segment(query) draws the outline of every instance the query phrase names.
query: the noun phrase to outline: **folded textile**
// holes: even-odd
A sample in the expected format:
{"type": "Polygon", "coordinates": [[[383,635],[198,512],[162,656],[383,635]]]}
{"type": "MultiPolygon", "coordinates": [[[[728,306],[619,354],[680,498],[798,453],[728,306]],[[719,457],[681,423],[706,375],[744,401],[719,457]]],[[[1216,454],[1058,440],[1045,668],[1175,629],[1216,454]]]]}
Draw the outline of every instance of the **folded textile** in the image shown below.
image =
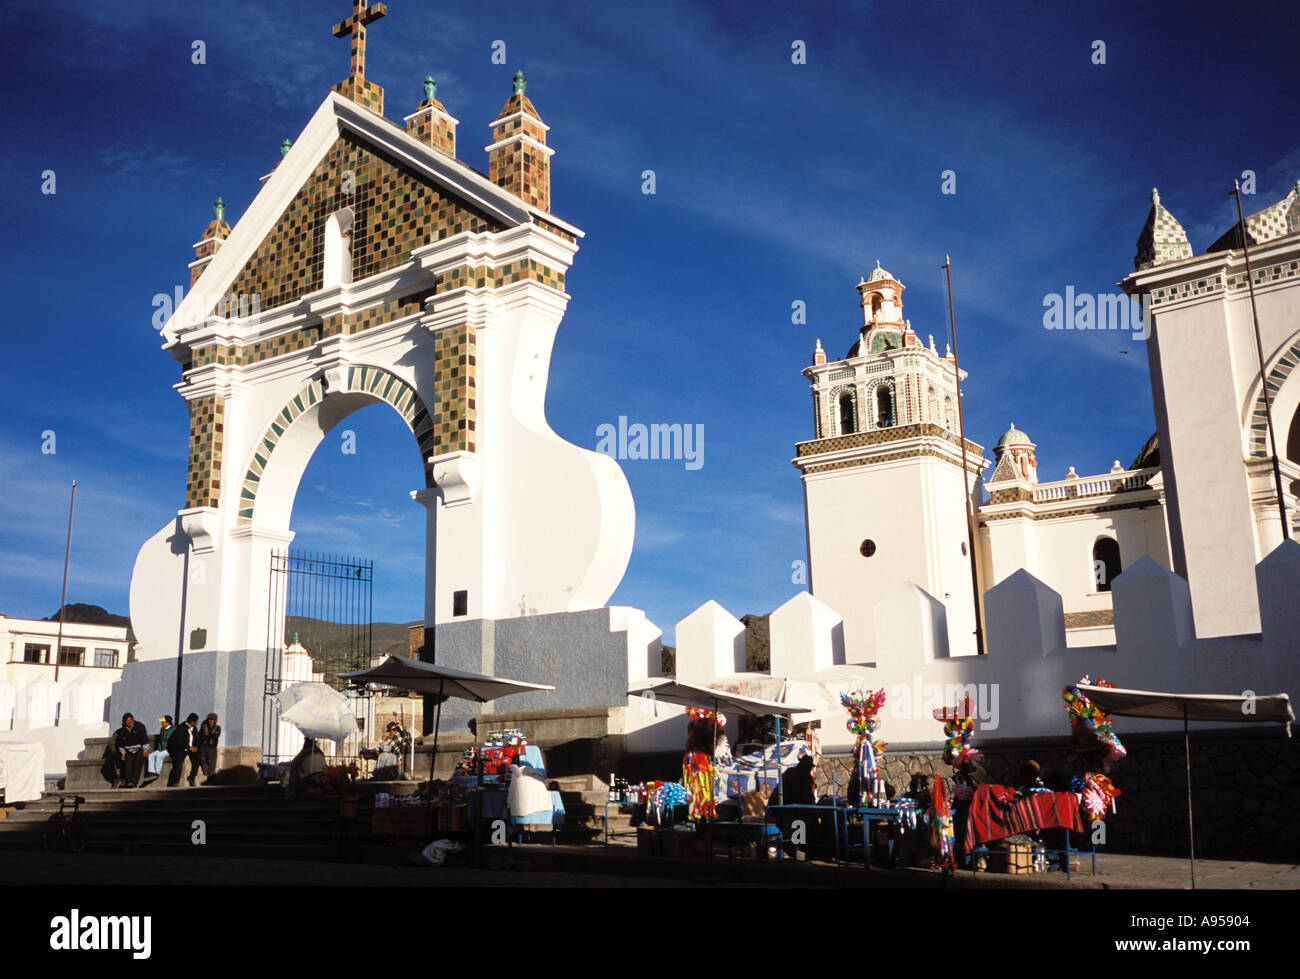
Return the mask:
{"type": "Polygon", "coordinates": [[[1084,829],[1077,798],[1072,792],[1034,792],[1022,797],[1011,787],[995,785],[981,785],[975,789],[966,823],[965,848],[969,850],[978,845],[1038,829],[1053,828],[1066,828],[1082,833],[1084,829]]]}

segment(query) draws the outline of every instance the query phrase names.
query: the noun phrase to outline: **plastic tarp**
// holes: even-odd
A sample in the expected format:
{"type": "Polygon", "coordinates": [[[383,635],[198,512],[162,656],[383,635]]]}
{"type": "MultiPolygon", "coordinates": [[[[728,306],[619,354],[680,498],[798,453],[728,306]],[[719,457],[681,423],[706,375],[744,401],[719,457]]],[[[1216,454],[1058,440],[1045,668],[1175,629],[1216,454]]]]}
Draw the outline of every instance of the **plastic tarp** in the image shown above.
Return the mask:
{"type": "MultiPolygon", "coordinates": [[[[518,766],[512,766],[508,794],[508,803],[512,821],[516,826],[532,827],[541,826],[552,827],[556,813],[555,806],[557,793],[552,793],[545,780],[528,774],[518,766]]],[[[563,813],[563,806],[560,802],[559,814],[563,813]]]]}
{"type": "Polygon", "coordinates": [[[3,789],[6,803],[12,803],[39,799],[44,789],[45,750],[42,743],[0,743],[0,785],[3,789]]]}

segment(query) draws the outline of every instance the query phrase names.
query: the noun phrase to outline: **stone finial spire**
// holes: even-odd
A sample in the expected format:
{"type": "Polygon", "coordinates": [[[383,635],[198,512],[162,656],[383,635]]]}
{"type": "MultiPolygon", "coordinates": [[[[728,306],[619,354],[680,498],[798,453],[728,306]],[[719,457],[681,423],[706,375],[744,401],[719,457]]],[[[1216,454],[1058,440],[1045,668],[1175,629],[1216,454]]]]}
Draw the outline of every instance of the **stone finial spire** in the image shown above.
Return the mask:
{"type": "Polygon", "coordinates": [[[456,128],[459,121],[451,116],[437,99],[437,83],[431,76],[426,76],[423,85],[425,98],[417,107],[415,112],[404,118],[406,131],[419,140],[455,159],[456,154],[456,128]]]}
{"type": "Polygon", "coordinates": [[[365,60],[366,26],[387,15],[386,3],[368,4],[368,0],[353,0],[353,14],[347,19],[335,25],[332,30],[334,36],[339,38],[351,36],[350,73],[348,78],[334,86],[332,90],[382,116],[383,112],[383,89],[365,79],[365,60]]]}
{"type": "Polygon", "coordinates": [[[827,362],[826,355],[819,338],[816,340],[816,346],[813,357],[813,362],[815,366],[819,366],[823,365],[827,362]]]}
{"type": "Polygon", "coordinates": [[[521,198],[525,203],[544,211],[550,211],[549,161],[554,151],[546,146],[547,127],[526,94],[526,80],[521,70],[515,73],[512,94],[492,124],[493,141],[486,149],[489,155],[489,180],[521,198]]]}
{"type": "Polygon", "coordinates": [[[225,219],[225,203],[219,196],[213,204],[213,219],[206,227],[199,242],[195,243],[195,261],[190,263],[191,275],[191,287],[197,282],[202,273],[232,231],[225,219]]]}
{"type": "Polygon", "coordinates": [[[1135,270],[1140,271],[1162,263],[1176,261],[1192,257],[1193,251],[1183,228],[1173,215],[1161,205],[1158,190],[1153,188],[1151,194],[1152,206],[1136,245],[1137,251],[1134,261],[1135,270]]]}

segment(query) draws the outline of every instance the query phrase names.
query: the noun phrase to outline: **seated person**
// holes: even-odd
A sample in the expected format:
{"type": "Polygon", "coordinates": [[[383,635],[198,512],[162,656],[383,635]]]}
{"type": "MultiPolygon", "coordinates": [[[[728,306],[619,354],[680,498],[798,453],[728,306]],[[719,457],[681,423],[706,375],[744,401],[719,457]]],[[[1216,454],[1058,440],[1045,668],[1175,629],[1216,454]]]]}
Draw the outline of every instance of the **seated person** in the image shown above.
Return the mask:
{"type": "Polygon", "coordinates": [[[376,763],[372,778],[379,780],[398,780],[402,778],[403,762],[410,745],[410,735],[396,722],[390,722],[387,726],[384,738],[377,750],[376,763]]]}
{"type": "Polygon", "coordinates": [[[149,754],[146,762],[148,773],[160,777],[164,762],[167,758],[167,743],[175,730],[172,715],[165,715],[159,719],[160,727],[159,733],[155,737],[155,750],[149,754]]]}
{"type": "Polygon", "coordinates": [[[1033,790],[1046,788],[1040,775],[1041,768],[1038,762],[1032,759],[1027,761],[1019,768],[1017,779],[1017,788],[1020,795],[1026,795],[1033,790]]]}
{"type": "Polygon", "coordinates": [[[290,763],[287,772],[288,782],[287,789],[290,796],[296,795],[305,788],[304,784],[312,779],[326,767],[327,762],[326,757],[314,738],[306,738],[302,748],[290,763]]]}

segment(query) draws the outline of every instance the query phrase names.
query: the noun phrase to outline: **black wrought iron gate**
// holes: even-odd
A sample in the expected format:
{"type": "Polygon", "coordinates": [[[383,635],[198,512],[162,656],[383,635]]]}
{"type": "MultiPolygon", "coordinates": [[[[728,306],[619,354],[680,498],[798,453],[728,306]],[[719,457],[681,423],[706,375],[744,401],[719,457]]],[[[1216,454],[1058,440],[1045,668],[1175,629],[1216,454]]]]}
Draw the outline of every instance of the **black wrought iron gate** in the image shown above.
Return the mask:
{"type": "Polygon", "coordinates": [[[268,590],[267,647],[262,730],[262,753],[266,763],[281,763],[290,760],[280,746],[280,713],[274,698],[287,680],[283,675],[284,649],[296,642],[306,649],[311,659],[313,677],[341,691],[349,688],[348,682],[339,675],[371,665],[372,634],[373,561],[317,553],[286,550],[271,554],[268,590]]]}

